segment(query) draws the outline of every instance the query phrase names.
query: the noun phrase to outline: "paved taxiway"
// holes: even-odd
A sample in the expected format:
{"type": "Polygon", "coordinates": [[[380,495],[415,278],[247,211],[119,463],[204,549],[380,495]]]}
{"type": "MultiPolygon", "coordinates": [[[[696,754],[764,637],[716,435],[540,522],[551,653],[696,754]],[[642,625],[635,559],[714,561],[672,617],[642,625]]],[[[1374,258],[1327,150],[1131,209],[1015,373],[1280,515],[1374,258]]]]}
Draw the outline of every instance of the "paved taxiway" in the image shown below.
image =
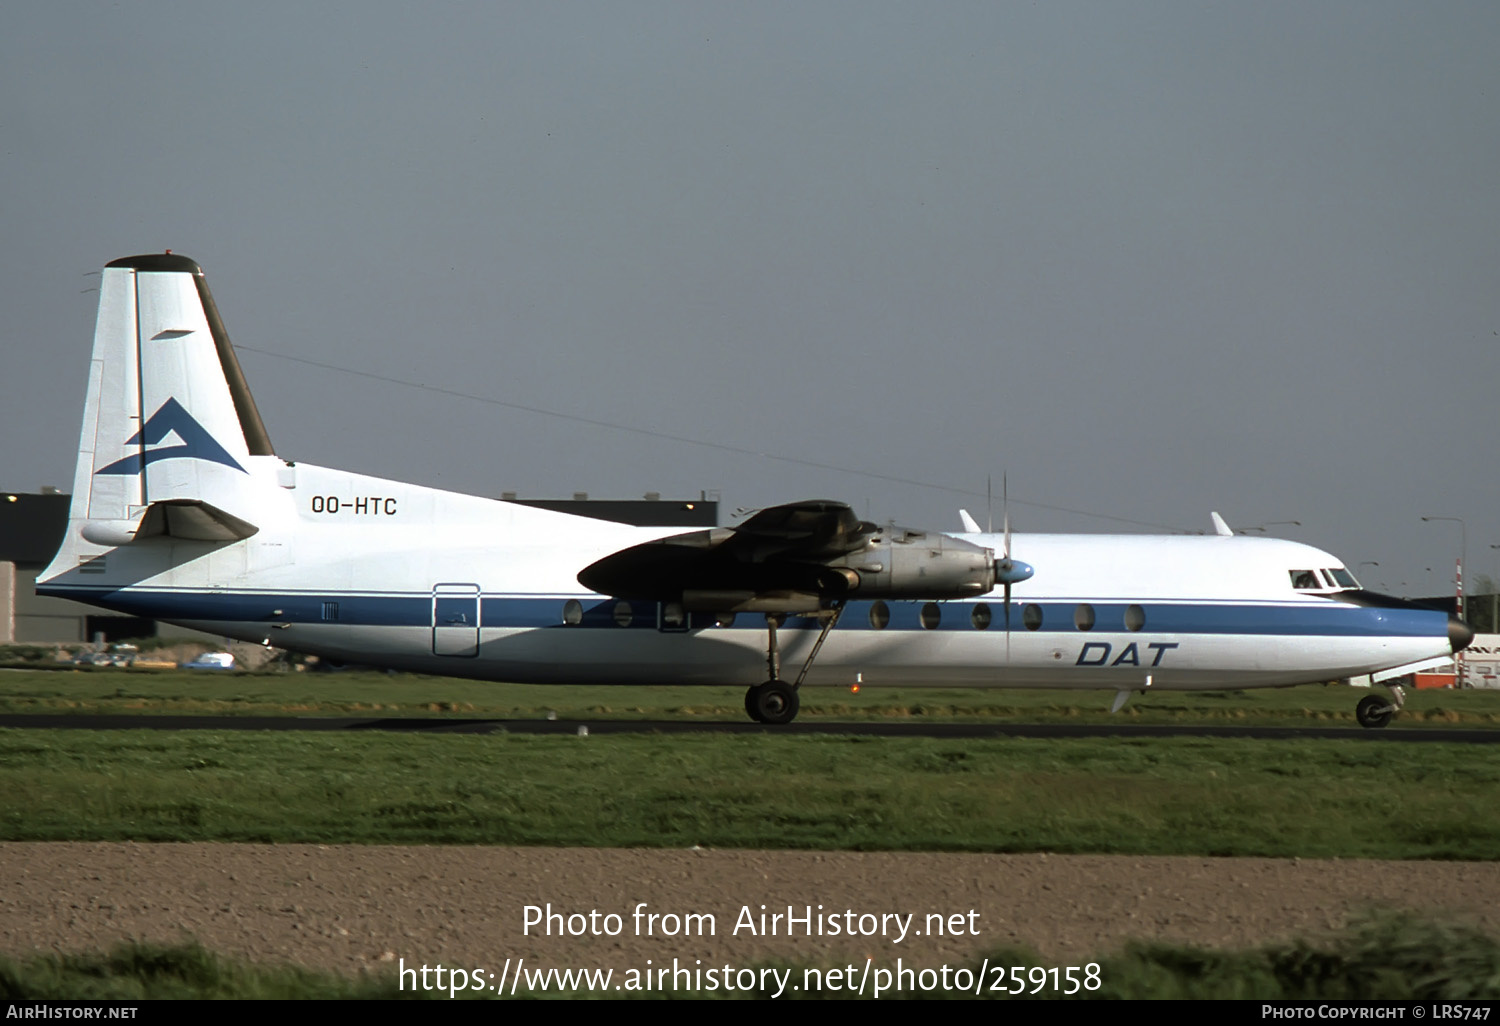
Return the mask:
{"type": "Polygon", "coordinates": [[[1202,737],[1276,739],[1328,739],[1393,742],[1500,743],[1500,729],[1401,728],[1228,726],[1108,724],[1034,724],[839,722],[805,721],[771,727],[751,722],[727,721],[560,720],[453,717],[275,717],[253,716],[39,714],[0,714],[0,728],[117,730],[132,729],[179,730],[372,731],[405,732],[577,734],[584,728],[591,734],[630,733],[755,733],[950,738],[1018,737],[1035,738],[1125,737],[1136,738],[1197,736],[1202,737]]]}

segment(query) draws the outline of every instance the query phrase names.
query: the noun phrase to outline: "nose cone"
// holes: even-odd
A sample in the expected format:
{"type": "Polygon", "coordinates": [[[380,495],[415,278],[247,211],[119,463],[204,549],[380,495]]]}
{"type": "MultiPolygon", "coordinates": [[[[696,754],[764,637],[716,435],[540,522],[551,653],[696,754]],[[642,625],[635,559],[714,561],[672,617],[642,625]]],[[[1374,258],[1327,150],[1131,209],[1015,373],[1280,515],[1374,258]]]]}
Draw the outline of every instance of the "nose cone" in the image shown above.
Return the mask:
{"type": "Polygon", "coordinates": [[[1467,647],[1472,641],[1474,637],[1474,631],[1469,625],[1455,617],[1450,616],[1448,620],[1448,636],[1452,650],[1455,654],[1467,647]]]}

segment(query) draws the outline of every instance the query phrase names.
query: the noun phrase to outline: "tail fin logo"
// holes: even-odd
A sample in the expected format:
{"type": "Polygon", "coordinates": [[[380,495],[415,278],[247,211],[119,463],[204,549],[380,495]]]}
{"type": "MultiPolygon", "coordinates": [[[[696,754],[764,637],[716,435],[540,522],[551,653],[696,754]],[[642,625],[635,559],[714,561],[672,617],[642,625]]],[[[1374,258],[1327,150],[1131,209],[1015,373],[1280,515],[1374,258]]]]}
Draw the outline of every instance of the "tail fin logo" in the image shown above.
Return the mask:
{"type": "Polygon", "coordinates": [[[148,464],[166,459],[181,458],[200,459],[225,465],[244,473],[244,468],[173,398],[168,398],[135,435],[125,441],[127,445],[156,445],[174,433],[182,444],[163,448],[157,448],[123,458],[96,471],[97,475],[110,474],[125,475],[138,473],[148,464]]]}

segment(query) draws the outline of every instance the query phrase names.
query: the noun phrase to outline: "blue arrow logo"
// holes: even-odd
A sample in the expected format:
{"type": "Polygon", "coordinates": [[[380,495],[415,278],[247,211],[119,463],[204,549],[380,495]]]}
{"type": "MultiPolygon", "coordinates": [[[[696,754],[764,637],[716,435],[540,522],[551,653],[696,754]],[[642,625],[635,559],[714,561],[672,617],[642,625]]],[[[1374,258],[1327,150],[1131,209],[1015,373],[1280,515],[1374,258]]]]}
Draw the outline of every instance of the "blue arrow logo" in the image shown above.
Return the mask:
{"type": "Polygon", "coordinates": [[[220,444],[173,398],[169,398],[125,444],[130,445],[142,444],[155,445],[174,432],[181,441],[181,445],[149,450],[143,455],[137,454],[126,457],[96,471],[96,475],[109,474],[138,474],[145,465],[165,459],[182,458],[200,459],[225,465],[242,472],[246,472],[220,444]]]}

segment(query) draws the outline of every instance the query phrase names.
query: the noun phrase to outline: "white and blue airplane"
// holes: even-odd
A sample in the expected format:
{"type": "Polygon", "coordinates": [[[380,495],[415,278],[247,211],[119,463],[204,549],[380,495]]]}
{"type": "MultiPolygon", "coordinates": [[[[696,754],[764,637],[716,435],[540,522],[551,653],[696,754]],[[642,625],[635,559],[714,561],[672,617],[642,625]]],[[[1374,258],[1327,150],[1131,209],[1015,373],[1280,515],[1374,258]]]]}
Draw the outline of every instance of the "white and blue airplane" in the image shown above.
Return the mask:
{"type": "Polygon", "coordinates": [[[1363,590],[1335,556],[1292,541],[1233,535],[1216,514],[1213,536],[1021,535],[982,533],[965,513],[965,533],[926,532],[862,522],[844,503],[814,501],[766,508],[734,527],[692,531],[636,527],[291,462],[275,454],[198,264],[169,253],[122,258],[105,267],[68,531],[37,592],[334,660],[485,680],[559,684],[706,684],[746,686],[746,712],[763,723],[787,723],[797,715],[801,684],[928,685],[1101,689],[1116,692],[1115,709],[1136,691],[1254,688],[1346,679],[1388,684],[1391,698],[1372,693],[1357,705],[1361,724],[1381,727],[1400,709],[1404,675],[1448,660],[1473,638],[1469,627],[1441,612],[1363,590]]]}

